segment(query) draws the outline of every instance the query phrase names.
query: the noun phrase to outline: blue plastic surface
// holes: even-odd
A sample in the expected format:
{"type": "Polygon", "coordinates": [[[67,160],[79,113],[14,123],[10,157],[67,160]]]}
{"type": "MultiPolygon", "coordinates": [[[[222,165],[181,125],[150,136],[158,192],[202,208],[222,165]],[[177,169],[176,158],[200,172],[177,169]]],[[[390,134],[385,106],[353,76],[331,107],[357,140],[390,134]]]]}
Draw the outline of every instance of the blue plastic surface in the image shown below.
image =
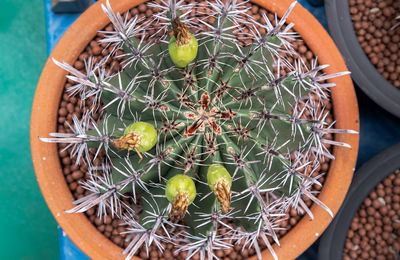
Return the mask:
{"type": "Polygon", "coordinates": [[[51,11],[52,1],[50,0],[45,0],[45,18],[47,34],[47,50],[50,55],[53,48],[54,48],[58,41],[71,24],[79,17],[80,13],[74,14],[56,14],[51,11]]]}
{"type": "MultiPolygon", "coordinates": [[[[357,89],[357,96],[359,104],[360,114],[360,123],[361,127],[360,134],[360,139],[359,154],[357,163],[357,167],[384,149],[400,141],[400,120],[388,113],[377,105],[360,91],[357,89]]],[[[75,14],[56,15],[51,12],[51,0],[45,0],[45,9],[48,47],[49,54],[60,38],[67,29],[79,15],[75,14]]],[[[77,248],[61,229],[59,229],[60,249],[60,259],[65,260],[85,260],[89,259],[84,253],[77,248]]],[[[298,2],[311,12],[320,22],[327,29],[324,6],[316,7],[311,5],[305,0],[299,0],[298,2]]],[[[318,241],[300,256],[297,260],[317,260],[318,241]]]]}
{"type": "Polygon", "coordinates": [[[60,260],[90,260],[90,258],[85,255],[67,236],[65,232],[59,227],[58,226],[59,232],[59,236],[60,256],[60,260]]]}

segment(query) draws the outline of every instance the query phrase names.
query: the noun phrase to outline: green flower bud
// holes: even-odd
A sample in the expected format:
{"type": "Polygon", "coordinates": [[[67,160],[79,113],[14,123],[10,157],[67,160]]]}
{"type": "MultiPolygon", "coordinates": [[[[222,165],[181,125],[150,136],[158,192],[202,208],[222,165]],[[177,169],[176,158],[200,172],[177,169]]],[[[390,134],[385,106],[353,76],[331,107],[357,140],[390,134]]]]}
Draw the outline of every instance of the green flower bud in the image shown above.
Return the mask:
{"type": "Polygon", "coordinates": [[[168,47],[169,52],[171,59],[177,67],[186,67],[189,63],[193,61],[197,55],[198,47],[198,43],[196,39],[189,31],[188,27],[179,20],[178,16],[172,23],[173,30],[174,36],[171,37],[168,47]]]}
{"type": "Polygon", "coordinates": [[[169,179],[166,186],[165,194],[167,198],[172,204],[172,208],[169,216],[172,221],[176,220],[180,220],[184,217],[188,207],[194,200],[196,196],[196,187],[194,181],[189,177],[185,175],[179,174],[169,179]]]}
{"type": "Polygon", "coordinates": [[[153,125],[149,123],[145,122],[138,121],[138,122],[133,123],[126,127],[124,131],[124,135],[128,134],[129,133],[133,133],[137,134],[140,138],[140,142],[138,148],[137,146],[137,150],[140,152],[145,152],[153,148],[157,141],[157,132],[153,125]]]}
{"type": "Polygon", "coordinates": [[[208,184],[213,191],[216,183],[222,179],[223,179],[228,182],[229,187],[231,187],[232,181],[231,177],[229,173],[224,166],[223,166],[219,164],[211,164],[213,165],[209,166],[207,174],[207,180],[208,184]]]}
{"type": "Polygon", "coordinates": [[[126,127],[124,131],[124,135],[118,139],[113,141],[114,146],[119,149],[131,150],[135,150],[142,159],[141,152],[145,152],[153,148],[157,141],[157,132],[153,125],[145,122],[138,121],[138,122],[133,123],[126,127]]]}
{"type": "Polygon", "coordinates": [[[226,213],[233,208],[230,207],[232,193],[231,191],[232,179],[229,173],[226,168],[219,164],[212,164],[209,168],[207,174],[207,181],[209,186],[216,196],[221,205],[221,208],[224,213],[226,213]]]}
{"type": "Polygon", "coordinates": [[[181,174],[177,174],[171,178],[167,181],[166,190],[166,195],[168,200],[172,203],[174,199],[178,194],[183,192],[188,194],[190,199],[188,204],[191,204],[194,200],[196,196],[196,187],[194,182],[189,176],[181,174]]]}

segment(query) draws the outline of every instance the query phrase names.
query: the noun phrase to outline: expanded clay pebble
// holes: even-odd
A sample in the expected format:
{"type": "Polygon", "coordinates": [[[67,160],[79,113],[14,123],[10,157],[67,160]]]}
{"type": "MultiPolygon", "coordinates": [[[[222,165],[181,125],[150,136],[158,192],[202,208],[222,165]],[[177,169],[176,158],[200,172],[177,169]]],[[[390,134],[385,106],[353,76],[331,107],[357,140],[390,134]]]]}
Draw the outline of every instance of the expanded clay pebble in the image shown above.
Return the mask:
{"type": "Polygon", "coordinates": [[[391,174],[382,181],[367,197],[354,217],[349,229],[345,243],[343,253],[343,260],[368,259],[397,260],[400,252],[400,171],[399,170],[391,174]]]}
{"type": "Polygon", "coordinates": [[[400,14],[400,5],[398,0],[349,0],[350,12],[354,28],[358,41],[371,62],[382,76],[397,88],[400,88],[400,27],[393,29],[398,20],[394,19],[400,14]]]}
{"type": "MultiPolygon", "coordinates": [[[[71,149],[63,150],[67,145],[59,144],[59,156],[62,163],[64,176],[75,199],[79,199],[89,194],[89,192],[83,188],[81,183],[89,179],[88,167],[83,161],[78,165],[75,164],[76,160],[70,158],[71,149]]],[[[68,80],[64,87],[64,91],[58,112],[58,132],[63,133],[72,133],[68,125],[74,126],[72,119],[74,114],[80,119],[85,112],[92,107],[93,98],[85,101],[81,101],[79,96],[71,96],[66,92],[66,88],[70,87],[75,82],[68,80]]],[[[100,219],[97,215],[97,206],[85,212],[86,216],[95,227],[115,244],[122,248],[126,248],[129,244],[130,240],[126,240],[127,235],[122,233],[126,231],[126,227],[122,225],[123,221],[119,219],[112,219],[109,215],[104,219],[100,219]]],[[[109,54],[113,52],[113,47],[109,47],[105,44],[99,44],[98,42],[104,35],[98,31],[96,36],[79,56],[78,60],[74,63],[74,67],[83,72],[84,66],[84,60],[94,55],[97,63],[109,54]]],[[[166,259],[183,260],[187,256],[185,252],[177,253],[172,244],[161,242],[165,249],[163,253],[159,252],[155,245],[150,248],[148,258],[145,250],[139,250],[137,256],[146,259],[166,259]]],[[[216,251],[216,255],[221,259],[233,259],[238,260],[245,259],[256,254],[254,249],[243,249],[243,241],[229,250],[220,250],[216,251]]],[[[285,216],[286,219],[281,222],[281,226],[287,230],[280,230],[277,234],[278,238],[283,237],[294,226],[300,221],[304,214],[301,214],[292,209],[285,216]]],[[[297,41],[292,43],[294,48],[305,62],[309,67],[313,58],[315,58],[312,52],[303,41],[297,41]]],[[[275,23],[275,18],[273,14],[254,4],[248,3],[251,8],[248,14],[253,16],[258,22],[263,23],[261,14],[265,13],[271,22],[275,23]]],[[[155,13],[159,11],[155,8],[149,8],[146,4],[142,4],[137,7],[132,9],[125,15],[132,16],[137,15],[149,18],[155,13]]],[[[106,70],[113,73],[117,72],[122,68],[123,62],[122,58],[111,57],[106,62],[106,70]]],[[[330,160],[326,158],[321,158],[319,169],[312,173],[313,177],[328,172],[330,160]]],[[[328,112],[327,123],[333,122],[332,106],[329,100],[323,100],[325,107],[325,112],[328,112]]],[[[200,14],[200,12],[207,12],[207,9],[197,11],[194,9],[191,15],[196,17],[196,19],[204,19],[205,16],[200,14]]],[[[136,209],[140,208],[141,202],[138,195],[138,205],[132,204],[132,201],[122,198],[125,203],[136,209]]],[[[101,151],[94,163],[94,165],[101,165],[101,159],[104,155],[101,151]]],[[[100,117],[101,111],[101,105],[93,116],[96,121],[100,117]]],[[[266,244],[260,238],[259,243],[262,250],[267,248],[266,244]]],[[[312,201],[307,198],[303,198],[307,206],[311,207],[312,201]]],[[[252,44],[252,40],[241,40],[242,45],[252,44]]],[[[107,25],[104,30],[109,31],[113,30],[113,25],[107,25]]],[[[89,150],[91,160],[95,155],[95,150],[89,150]]],[[[315,184],[312,188],[316,191],[321,190],[321,187],[315,184]]],[[[300,170],[303,174],[305,171],[310,172],[310,166],[300,170]]],[[[200,255],[196,254],[191,259],[196,260],[200,260],[200,255]]],[[[326,176],[319,177],[319,181],[323,184],[326,176]]],[[[303,118],[310,118],[310,113],[304,113],[303,118]]],[[[312,95],[313,101],[318,101],[316,95],[312,95]]],[[[293,57],[289,57],[289,62],[294,63],[293,57]]],[[[221,227],[220,231],[222,235],[226,230],[221,227]]],[[[213,16],[207,21],[213,24],[213,16]]],[[[283,69],[280,74],[284,75],[286,73],[283,69]]],[[[156,33],[157,27],[151,33],[156,33]]],[[[333,139],[332,135],[326,138],[333,139]]],[[[274,244],[271,238],[269,243],[274,244]]],[[[200,2],[199,4],[206,4],[206,2],[200,2]]],[[[123,54],[120,51],[117,55],[123,54]]],[[[232,241],[233,245],[237,241],[232,241]]],[[[194,0],[189,2],[196,3],[194,0]]],[[[313,161],[314,157],[309,159],[313,161]]],[[[202,29],[206,29],[205,25],[202,29]]]]}

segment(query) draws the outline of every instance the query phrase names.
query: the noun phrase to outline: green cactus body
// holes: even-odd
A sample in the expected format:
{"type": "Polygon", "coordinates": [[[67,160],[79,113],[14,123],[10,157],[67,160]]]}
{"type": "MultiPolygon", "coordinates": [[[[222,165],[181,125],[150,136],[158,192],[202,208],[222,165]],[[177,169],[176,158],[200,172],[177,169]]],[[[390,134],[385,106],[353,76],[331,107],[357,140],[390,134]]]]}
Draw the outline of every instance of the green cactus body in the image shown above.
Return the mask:
{"type": "MultiPolygon", "coordinates": [[[[317,200],[309,191],[310,186],[318,181],[299,172],[299,160],[290,160],[290,153],[305,154],[303,159],[321,156],[329,151],[323,149],[323,133],[351,133],[344,130],[324,130],[323,116],[315,115],[313,120],[302,119],[301,112],[296,112],[298,105],[306,103],[302,99],[311,93],[321,93],[323,87],[315,73],[307,71],[295,71],[284,76],[274,73],[273,66],[280,66],[276,50],[286,44],[284,35],[267,28],[268,33],[257,38],[252,45],[243,47],[233,40],[234,14],[222,6],[222,13],[216,20],[212,32],[190,40],[196,43],[197,55],[191,50],[190,57],[181,62],[174,58],[174,38],[168,43],[157,43],[144,48],[142,42],[129,35],[122,38],[114,44],[125,50],[129,62],[123,71],[109,78],[97,78],[85,84],[103,101],[105,109],[102,121],[95,129],[83,129],[87,145],[104,147],[111,166],[107,174],[112,181],[99,190],[94,189],[105,201],[116,194],[139,193],[145,204],[138,223],[130,220],[134,224],[137,236],[149,236],[161,229],[162,225],[168,221],[172,203],[178,194],[177,187],[190,187],[186,214],[183,221],[193,241],[205,241],[195,250],[205,250],[210,253],[209,241],[205,238],[217,233],[219,218],[229,218],[241,229],[241,240],[257,234],[265,241],[266,236],[272,236],[277,243],[274,220],[290,206],[303,209],[304,204],[294,199],[298,194],[317,200]],[[147,142],[136,149],[144,155],[142,161],[139,153],[129,153],[114,146],[112,142],[133,131],[148,134],[147,142]],[[219,177],[224,182],[225,198],[229,197],[229,205],[222,205],[213,188],[219,177]],[[265,193],[280,199],[280,203],[268,204],[263,197],[265,193]],[[169,52],[174,63],[167,57],[169,52]]],[[[119,22],[109,6],[104,8],[112,23],[119,22]]],[[[82,212],[89,204],[81,205],[70,212],[82,212]]],[[[304,107],[313,108],[314,104],[308,102],[304,107]]],[[[194,250],[189,244],[184,250],[194,250]]],[[[111,34],[117,39],[122,34],[111,34]]],[[[137,251],[133,252],[127,252],[130,257],[137,251]]],[[[317,73],[321,68],[313,68],[317,73]]]]}

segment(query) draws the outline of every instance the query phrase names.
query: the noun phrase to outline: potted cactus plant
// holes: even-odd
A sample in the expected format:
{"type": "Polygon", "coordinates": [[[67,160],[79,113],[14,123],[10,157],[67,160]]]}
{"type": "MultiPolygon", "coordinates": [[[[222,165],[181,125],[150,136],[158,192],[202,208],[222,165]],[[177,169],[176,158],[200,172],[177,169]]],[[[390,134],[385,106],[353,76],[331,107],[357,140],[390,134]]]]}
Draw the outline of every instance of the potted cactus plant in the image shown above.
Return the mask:
{"type": "MultiPolygon", "coordinates": [[[[293,208],[319,220],[317,232],[322,232],[329,222],[322,219],[326,211],[332,217],[337,210],[349,185],[355,161],[357,142],[358,123],[354,93],[351,88],[333,95],[336,99],[333,103],[351,111],[335,112],[339,128],[325,122],[325,113],[317,108],[320,104],[304,98],[313,93],[323,98],[335,82],[351,84],[342,61],[331,71],[325,65],[308,68],[299,60],[290,65],[282,54],[294,55],[289,41],[294,35],[289,30],[294,24],[283,27],[296,3],[282,3],[276,11],[282,16],[274,27],[266,19],[265,35],[255,29],[250,36],[256,38],[252,46],[240,46],[235,39],[245,21],[240,18],[246,11],[245,4],[234,1],[217,1],[209,6],[216,23],[208,25],[211,30],[194,35],[190,29],[196,26],[184,14],[191,7],[175,1],[163,1],[156,6],[161,10],[153,22],[161,24],[162,37],[146,42],[138,36],[145,34],[150,24],[138,25],[138,16],[125,21],[116,10],[123,11],[135,4],[115,2],[100,5],[116,30],[105,34],[103,41],[125,51],[125,63],[123,71],[113,75],[106,74],[101,62],[95,65],[88,59],[85,74],[67,64],[75,58],[59,56],[64,50],[56,49],[47,65],[58,72],[50,76],[62,81],[65,73],[53,64],[69,73],[68,78],[77,83],[69,89],[71,94],[79,93],[82,99],[92,98],[94,106],[79,120],[74,117],[73,133],[50,133],[52,115],[46,117],[48,127],[41,128],[42,113],[52,101],[42,106],[38,106],[37,99],[55,96],[54,92],[37,90],[32,117],[32,152],[39,183],[53,213],[72,239],[92,240],[96,243],[78,243],[91,258],[121,258],[120,250],[87,226],[75,227],[86,221],[84,217],[69,213],[81,213],[97,205],[99,216],[111,215],[115,218],[122,218],[129,227],[130,244],[122,253],[130,260],[140,247],[149,248],[153,243],[162,251],[161,241],[172,243],[180,241],[177,251],[186,251],[189,259],[196,254],[209,259],[216,258],[213,250],[230,248],[233,240],[244,241],[245,246],[255,248],[258,257],[294,257],[307,247],[301,246],[292,252],[284,247],[277,249],[280,244],[275,233],[286,210],[293,208]],[[41,177],[42,173],[51,176],[60,166],[54,168],[54,147],[38,141],[39,135],[42,142],[68,144],[79,162],[89,164],[90,178],[84,185],[91,194],[73,202],[75,206],[71,208],[72,195],[54,196],[58,189],[65,191],[62,174],[49,182],[41,177]],[[330,175],[334,178],[346,174],[342,179],[330,179],[332,198],[322,201],[310,190],[311,186],[319,183],[318,178],[300,171],[322,155],[341,160],[331,169],[342,172],[330,175]],[[102,167],[94,165],[88,151],[91,146],[105,152],[102,167]],[[142,210],[136,213],[119,199],[129,195],[136,204],[141,200],[142,210]],[[90,115],[98,109],[97,103],[103,105],[101,120],[95,121],[90,115]],[[306,196],[324,210],[309,209],[303,200],[306,196]],[[258,242],[259,238],[268,246],[269,252],[261,252],[258,242]],[[324,144],[339,146],[332,155],[324,144]],[[218,233],[222,226],[228,230],[228,239],[218,233]],[[290,68],[291,72],[282,77],[279,72],[284,67],[290,68]],[[337,134],[338,138],[330,140],[323,137],[327,134],[337,134]],[[311,121],[302,117],[305,112],[312,115],[311,121]]],[[[100,10],[98,2],[79,23],[84,23],[100,10]]],[[[64,37],[72,37],[83,29],[74,25],[64,37]]],[[[38,86],[44,86],[51,72],[46,69],[38,86]]],[[[100,29],[107,19],[92,22],[93,28],[100,29]]],[[[70,51],[77,52],[88,39],[84,39],[70,51]]],[[[306,243],[310,243],[317,238],[313,233],[306,243]]],[[[259,3],[272,9],[273,4],[259,3]]],[[[328,38],[327,47],[333,43],[328,38]]]]}

